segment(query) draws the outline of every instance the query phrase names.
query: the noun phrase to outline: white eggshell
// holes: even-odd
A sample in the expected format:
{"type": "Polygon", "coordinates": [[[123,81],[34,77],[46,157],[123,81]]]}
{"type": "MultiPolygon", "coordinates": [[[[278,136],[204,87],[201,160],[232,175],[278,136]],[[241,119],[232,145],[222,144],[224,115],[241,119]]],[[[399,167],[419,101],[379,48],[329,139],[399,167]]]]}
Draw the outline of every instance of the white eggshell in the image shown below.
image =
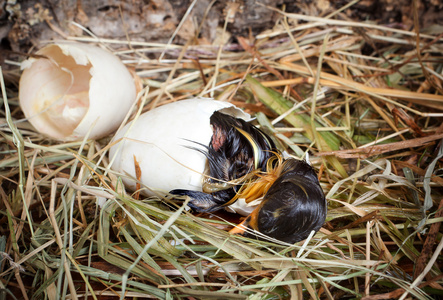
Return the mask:
{"type": "Polygon", "coordinates": [[[31,58],[23,62],[22,67],[23,71],[20,81],[19,93],[20,105],[29,122],[40,132],[52,138],[63,140],[76,140],[81,139],[89,133],[88,137],[94,139],[102,137],[115,130],[121,123],[136,99],[136,87],[133,79],[129,71],[119,59],[111,53],[98,47],[86,44],[71,43],[50,44],[37,52],[41,57],[31,58]]]}
{"type": "MultiPolygon", "coordinates": [[[[202,190],[203,175],[207,164],[207,157],[202,153],[189,147],[197,148],[206,151],[212,136],[212,130],[210,124],[210,116],[217,110],[249,121],[250,116],[229,103],[205,98],[197,98],[184,100],[162,106],[145,113],[118,132],[114,139],[119,142],[110,148],[110,160],[112,164],[111,168],[120,173],[129,175],[122,177],[126,187],[132,190],[137,186],[133,178],[136,178],[134,163],[135,156],[141,170],[141,183],[149,189],[166,192],[175,189],[185,189],[198,191],[202,190]]],[[[150,194],[145,190],[145,194],[150,194]]]]}
{"type": "Polygon", "coordinates": [[[237,213],[244,216],[247,216],[252,213],[255,208],[260,204],[262,200],[261,198],[253,201],[249,203],[246,203],[245,198],[239,198],[238,200],[229,206],[225,208],[227,212],[237,213]]]}

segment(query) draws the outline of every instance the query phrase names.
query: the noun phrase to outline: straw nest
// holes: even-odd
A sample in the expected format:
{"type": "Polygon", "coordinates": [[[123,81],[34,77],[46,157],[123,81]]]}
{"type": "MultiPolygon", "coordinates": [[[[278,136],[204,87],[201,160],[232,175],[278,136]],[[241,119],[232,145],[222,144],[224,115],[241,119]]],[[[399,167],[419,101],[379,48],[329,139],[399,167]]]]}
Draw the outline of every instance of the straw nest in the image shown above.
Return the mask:
{"type": "Polygon", "coordinates": [[[107,154],[112,136],[101,139],[65,143],[47,140],[30,126],[20,111],[13,79],[19,77],[18,61],[5,61],[13,66],[2,72],[2,96],[5,109],[1,117],[0,169],[1,227],[0,241],[1,265],[0,296],[4,299],[98,299],[131,298],[244,299],[361,298],[365,299],[412,298],[425,299],[442,295],[441,251],[443,246],[440,224],[443,219],[442,202],[443,76],[443,38],[440,32],[405,31],[364,22],[341,21],[336,12],[323,18],[280,12],[282,18],[272,31],[262,33],[251,39],[238,38],[238,44],[202,45],[192,40],[185,45],[148,43],[120,40],[103,40],[96,37],[68,38],[109,48],[138,76],[142,89],[132,116],[163,104],[195,96],[203,96],[231,102],[256,116],[259,125],[279,141],[279,147],[301,158],[308,152],[329,202],[327,221],[318,234],[293,246],[232,236],[226,232],[241,219],[233,214],[195,215],[163,198],[147,198],[123,189],[119,175],[110,170],[107,154]]]}

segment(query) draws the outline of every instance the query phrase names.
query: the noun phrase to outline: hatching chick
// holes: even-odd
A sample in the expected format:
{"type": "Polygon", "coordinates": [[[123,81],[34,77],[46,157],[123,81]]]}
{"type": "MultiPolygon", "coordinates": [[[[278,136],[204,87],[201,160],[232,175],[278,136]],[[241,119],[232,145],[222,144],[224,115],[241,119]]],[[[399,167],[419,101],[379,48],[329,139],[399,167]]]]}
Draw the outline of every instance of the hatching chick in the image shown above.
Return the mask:
{"type": "Polygon", "coordinates": [[[171,194],[191,197],[189,206],[197,212],[213,212],[231,204],[240,198],[245,198],[247,203],[253,200],[263,197],[262,201],[242,223],[233,229],[231,233],[244,235],[248,237],[259,237],[263,234],[272,238],[289,243],[294,243],[307,238],[312,231],[318,231],[325,221],[327,208],[327,204],[314,169],[304,161],[291,158],[284,160],[279,153],[270,137],[258,128],[247,122],[219,112],[215,112],[210,119],[213,130],[213,135],[209,146],[203,145],[207,150],[195,149],[202,152],[207,156],[209,163],[209,179],[203,185],[203,192],[177,189],[170,192],[171,194]]]}

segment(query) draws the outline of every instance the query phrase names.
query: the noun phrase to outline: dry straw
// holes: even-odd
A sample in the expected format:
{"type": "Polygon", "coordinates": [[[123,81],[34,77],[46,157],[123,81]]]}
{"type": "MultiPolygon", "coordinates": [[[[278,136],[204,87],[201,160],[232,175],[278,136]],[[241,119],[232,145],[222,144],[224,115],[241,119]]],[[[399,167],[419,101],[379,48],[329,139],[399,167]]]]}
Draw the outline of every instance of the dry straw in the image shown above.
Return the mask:
{"type": "Polygon", "coordinates": [[[282,150],[302,157],[308,151],[329,202],[327,222],[319,233],[296,245],[283,244],[277,241],[258,241],[230,235],[226,232],[240,219],[228,214],[194,215],[187,211],[185,203],[175,203],[163,198],[138,199],[138,195],[125,190],[120,175],[112,172],[106,155],[112,136],[96,141],[89,140],[67,143],[48,141],[23,121],[18,107],[16,89],[3,79],[18,76],[17,62],[10,62],[11,68],[2,71],[2,94],[4,109],[1,121],[0,171],[1,223],[0,250],[1,256],[0,297],[11,299],[98,299],[105,296],[110,298],[211,299],[332,299],[351,297],[367,299],[410,298],[426,299],[442,294],[441,251],[443,242],[439,226],[442,220],[441,166],[443,129],[442,59],[443,37],[434,33],[423,34],[362,22],[342,21],[338,11],[327,17],[314,17],[280,12],[281,20],[272,31],[260,34],[254,40],[238,39],[243,50],[231,51],[217,45],[201,45],[190,41],[185,45],[148,43],[87,37],[67,37],[85,43],[97,43],[114,51],[128,67],[134,68],[148,93],[140,93],[139,113],[163,104],[198,95],[230,101],[256,115],[261,126],[277,139],[282,150]],[[161,53],[160,59],[147,59],[148,55],[161,53]]]}

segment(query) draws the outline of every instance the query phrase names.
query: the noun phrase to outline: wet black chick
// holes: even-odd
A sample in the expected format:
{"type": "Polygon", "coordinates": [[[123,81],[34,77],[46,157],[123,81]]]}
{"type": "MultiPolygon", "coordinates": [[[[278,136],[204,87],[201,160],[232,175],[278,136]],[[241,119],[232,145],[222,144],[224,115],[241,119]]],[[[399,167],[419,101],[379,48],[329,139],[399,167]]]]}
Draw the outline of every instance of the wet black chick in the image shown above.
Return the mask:
{"type": "Polygon", "coordinates": [[[314,169],[304,161],[291,158],[283,160],[270,137],[258,128],[247,122],[216,111],[210,118],[213,134],[209,146],[205,146],[205,150],[195,149],[202,152],[207,156],[209,163],[209,178],[203,185],[203,192],[177,189],[170,192],[171,194],[191,197],[189,205],[195,212],[212,212],[230,205],[239,198],[245,198],[247,203],[253,200],[262,198],[260,205],[238,226],[230,232],[234,234],[241,234],[248,237],[256,237],[261,238],[265,235],[275,239],[289,243],[293,243],[303,240],[313,231],[318,231],[325,221],[327,208],[326,201],[314,169]]]}

